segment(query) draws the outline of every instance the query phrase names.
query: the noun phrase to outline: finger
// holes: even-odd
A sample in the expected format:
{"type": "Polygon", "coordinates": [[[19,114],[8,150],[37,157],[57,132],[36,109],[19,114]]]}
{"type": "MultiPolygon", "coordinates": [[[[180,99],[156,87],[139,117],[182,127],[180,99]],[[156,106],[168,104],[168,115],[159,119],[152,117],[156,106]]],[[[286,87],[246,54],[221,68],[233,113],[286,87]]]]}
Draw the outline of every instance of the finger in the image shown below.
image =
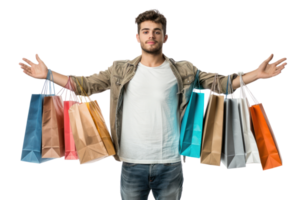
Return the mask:
{"type": "Polygon", "coordinates": [[[289,65],[291,63],[287,62],[282,62],[284,63],[281,63],[277,66],[280,67],[282,67],[280,66],[284,67],[289,65]]]}
{"type": "Polygon", "coordinates": [[[273,63],[273,64],[278,65],[282,62],[286,60],[288,58],[283,58],[279,60],[273,63]]]}
{"type": "Polygon", "coordinates": [[[279,76],[284,73],[282,72],[287,68],[285,67],[281,67],[283,68],[279,68],[281,69],[277,71],[276,75],[279,76]]]}
{"type": "Polygon", "coordinates": [[[36,58],[38,62],[38,63],[42,62],[42,61],[38,55],[39,54],[36,54],[36,58]]]}
{"type": "Polygon", "coordinates": [[[28,66],[22,63],[18,63],[21,65],[21,68],[27,71],[30,71],[31,73],[31,67],[28,66]]]}
{"type": "Polygon", "coordinates": [[[29,60],[25,58],[23,58],[24,61],[28,63],[28,64],[32,66],[33,65],[35,64],[29,60]]]}
{"type": "Polygon", "coordinates": [[[26,76],[27,76],[31,78],[31,73],[27,72],[29,71],[22,70],[21,73],[25,75],[26,76]]]}
{"type": "Polygon", "coordinates": [[[276,70],[275,71],[284,69],[286,67],[284,66],[288,64],[286,63],[281,64],[280,66],[276,67],[276,70]]]}
{"type": "Polygon", "coordinates": [[[267,64],[268,63],[272,60],[273,56],[273,54],[272,54],[267,58],[269,59],[266,59],[267,64]]]}
{"type": "Polygon", "coordinates": [[[40,58],[40,53],[34,53],[33,56],[34,61],[38,62],[38,61],[41,57],[40,58]]]}

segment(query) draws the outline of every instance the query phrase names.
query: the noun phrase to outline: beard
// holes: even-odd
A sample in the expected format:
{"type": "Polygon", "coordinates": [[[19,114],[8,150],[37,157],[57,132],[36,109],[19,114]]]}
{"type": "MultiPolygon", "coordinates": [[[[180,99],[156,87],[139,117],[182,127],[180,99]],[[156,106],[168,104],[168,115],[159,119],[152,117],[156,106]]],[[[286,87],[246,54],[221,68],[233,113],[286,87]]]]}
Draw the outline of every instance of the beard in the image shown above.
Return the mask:
{"type": "Polygon", "coordinates": [[[148,54],[157,55],[158,55],[162,54],[163,48],[162,44],[161,46],[157,41],[154,45],[150,45],[146,43],[143,44],[145,45],[140,45],[139,48],[141,52],[141,49],[144,50],[142,51],[148,54]]]}

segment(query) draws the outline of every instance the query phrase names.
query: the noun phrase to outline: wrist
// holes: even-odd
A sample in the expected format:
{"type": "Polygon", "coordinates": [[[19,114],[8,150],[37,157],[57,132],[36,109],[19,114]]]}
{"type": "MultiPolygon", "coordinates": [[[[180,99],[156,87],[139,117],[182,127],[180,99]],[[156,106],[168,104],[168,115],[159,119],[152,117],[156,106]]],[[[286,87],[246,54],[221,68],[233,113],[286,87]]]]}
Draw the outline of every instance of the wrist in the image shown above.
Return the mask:
{"type": "Polygon", "coordinates": [[[50,74],[49,73],[51,69],[49,67],[47,70],[46,78],[45,76],[44,80],[50,81],[50,74]]]}
{"type": "Polygon", "coordinates": [[[259,70],[257,70],[259,69],[255,70],[253,74],[255,76],[253,77],[255,81],[256,80],[257,80],[261,78],[261,74],[259,70]]]}

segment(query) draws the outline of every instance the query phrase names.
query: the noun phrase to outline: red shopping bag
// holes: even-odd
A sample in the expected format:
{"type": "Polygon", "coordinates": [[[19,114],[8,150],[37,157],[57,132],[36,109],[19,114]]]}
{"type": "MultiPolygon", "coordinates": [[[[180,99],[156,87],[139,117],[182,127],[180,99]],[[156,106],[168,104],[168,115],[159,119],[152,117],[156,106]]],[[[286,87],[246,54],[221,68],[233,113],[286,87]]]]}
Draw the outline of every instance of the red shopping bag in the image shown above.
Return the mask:
{"type": "Polygon", "coordinates": [[[64,128],[65,154],[65,159],[68,160],[74,160],[78,159],[78,155],[77,154],[74,140],[71,128],[70,122],[69,115],[68,111],[70,107],[79,102],[73,101],[64,101],[64,128]]]}
{"type": "MultiPolygon", "coordinates": [[[[67,83],[65,86],[59,93],[65,89],[65,88],[70,90],[70,94],[69,99],[71,100],[65,100],[67,99],[67,95],[65,95],[64,102],[64,131],[65,151],[65,160],[76,160],[78,159],[78,155],[76,149],[74,140],[72,132],[71,127],[70,121],[69,114],[68,110],[75,104],[80,103],[77,101],[77,97],[74,92],[75,88],[71,85],[70,76],[67,83]]],[[[67,93],[68,92],[64,93],[67,94],[67,93]]]]}

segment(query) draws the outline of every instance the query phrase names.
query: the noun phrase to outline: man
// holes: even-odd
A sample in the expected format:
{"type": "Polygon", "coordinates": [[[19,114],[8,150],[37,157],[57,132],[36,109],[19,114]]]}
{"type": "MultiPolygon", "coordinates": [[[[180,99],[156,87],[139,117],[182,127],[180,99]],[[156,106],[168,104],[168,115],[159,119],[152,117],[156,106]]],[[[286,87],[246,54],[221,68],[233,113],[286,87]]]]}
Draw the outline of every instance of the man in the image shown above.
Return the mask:
{"type": "MultiPolygon", "coordinates": [[[[182,190],[183,176],[180,155],[178,150],[181,121],[191,93],[191,86],[198,68],[188,61],[175,62],[162,53],[162,47],[169,37],[166,33],[166,18],[156,10],[149,10],[139,15],[136,19],[138,26],[137,41],[141,44],[142,54],[132,60],[117,60],[106,70],[86,77],[76,76],[70,76],[75,88],[74,92],[78,95],[82,95],[78,83],[74,80],[83,78],[82,85],[88,96],[97,93],[110,89],[111,93],[110,100],[110,117],[111,133],[116,153],[113,157],[118,161],[123,161],[121,177],[121,195],[123,200],[146,200],[151,189],[155,198],[161,200],[180,199],[182,190]]],[[[270,64],[273,54],[256,69],[243,75],[243,81],[247,84],[259,79],[274,77],[280,73],[287,63],[280,64],[286,57],[270,64]]],[[[21,67],[28,76],[44,80],[47,76],[48,69],[42,60],[36,54],[37,65],[27,59],[23,58],[30,66],[20,63],[21,67]]],[[[210,89],[214,78],[215,74],[201,71],[198,78],[203,88],[210,89]]],[[[55,84],[65,87],[69,77],[52,71],[55,84]]],[[[225,93],[228,76],[218,75],[220,81],[217,83],[218,93],[225,93]]],[[[233,90],[241,86],[236,74],[231,74],[231,79],[233,90]]]]}

